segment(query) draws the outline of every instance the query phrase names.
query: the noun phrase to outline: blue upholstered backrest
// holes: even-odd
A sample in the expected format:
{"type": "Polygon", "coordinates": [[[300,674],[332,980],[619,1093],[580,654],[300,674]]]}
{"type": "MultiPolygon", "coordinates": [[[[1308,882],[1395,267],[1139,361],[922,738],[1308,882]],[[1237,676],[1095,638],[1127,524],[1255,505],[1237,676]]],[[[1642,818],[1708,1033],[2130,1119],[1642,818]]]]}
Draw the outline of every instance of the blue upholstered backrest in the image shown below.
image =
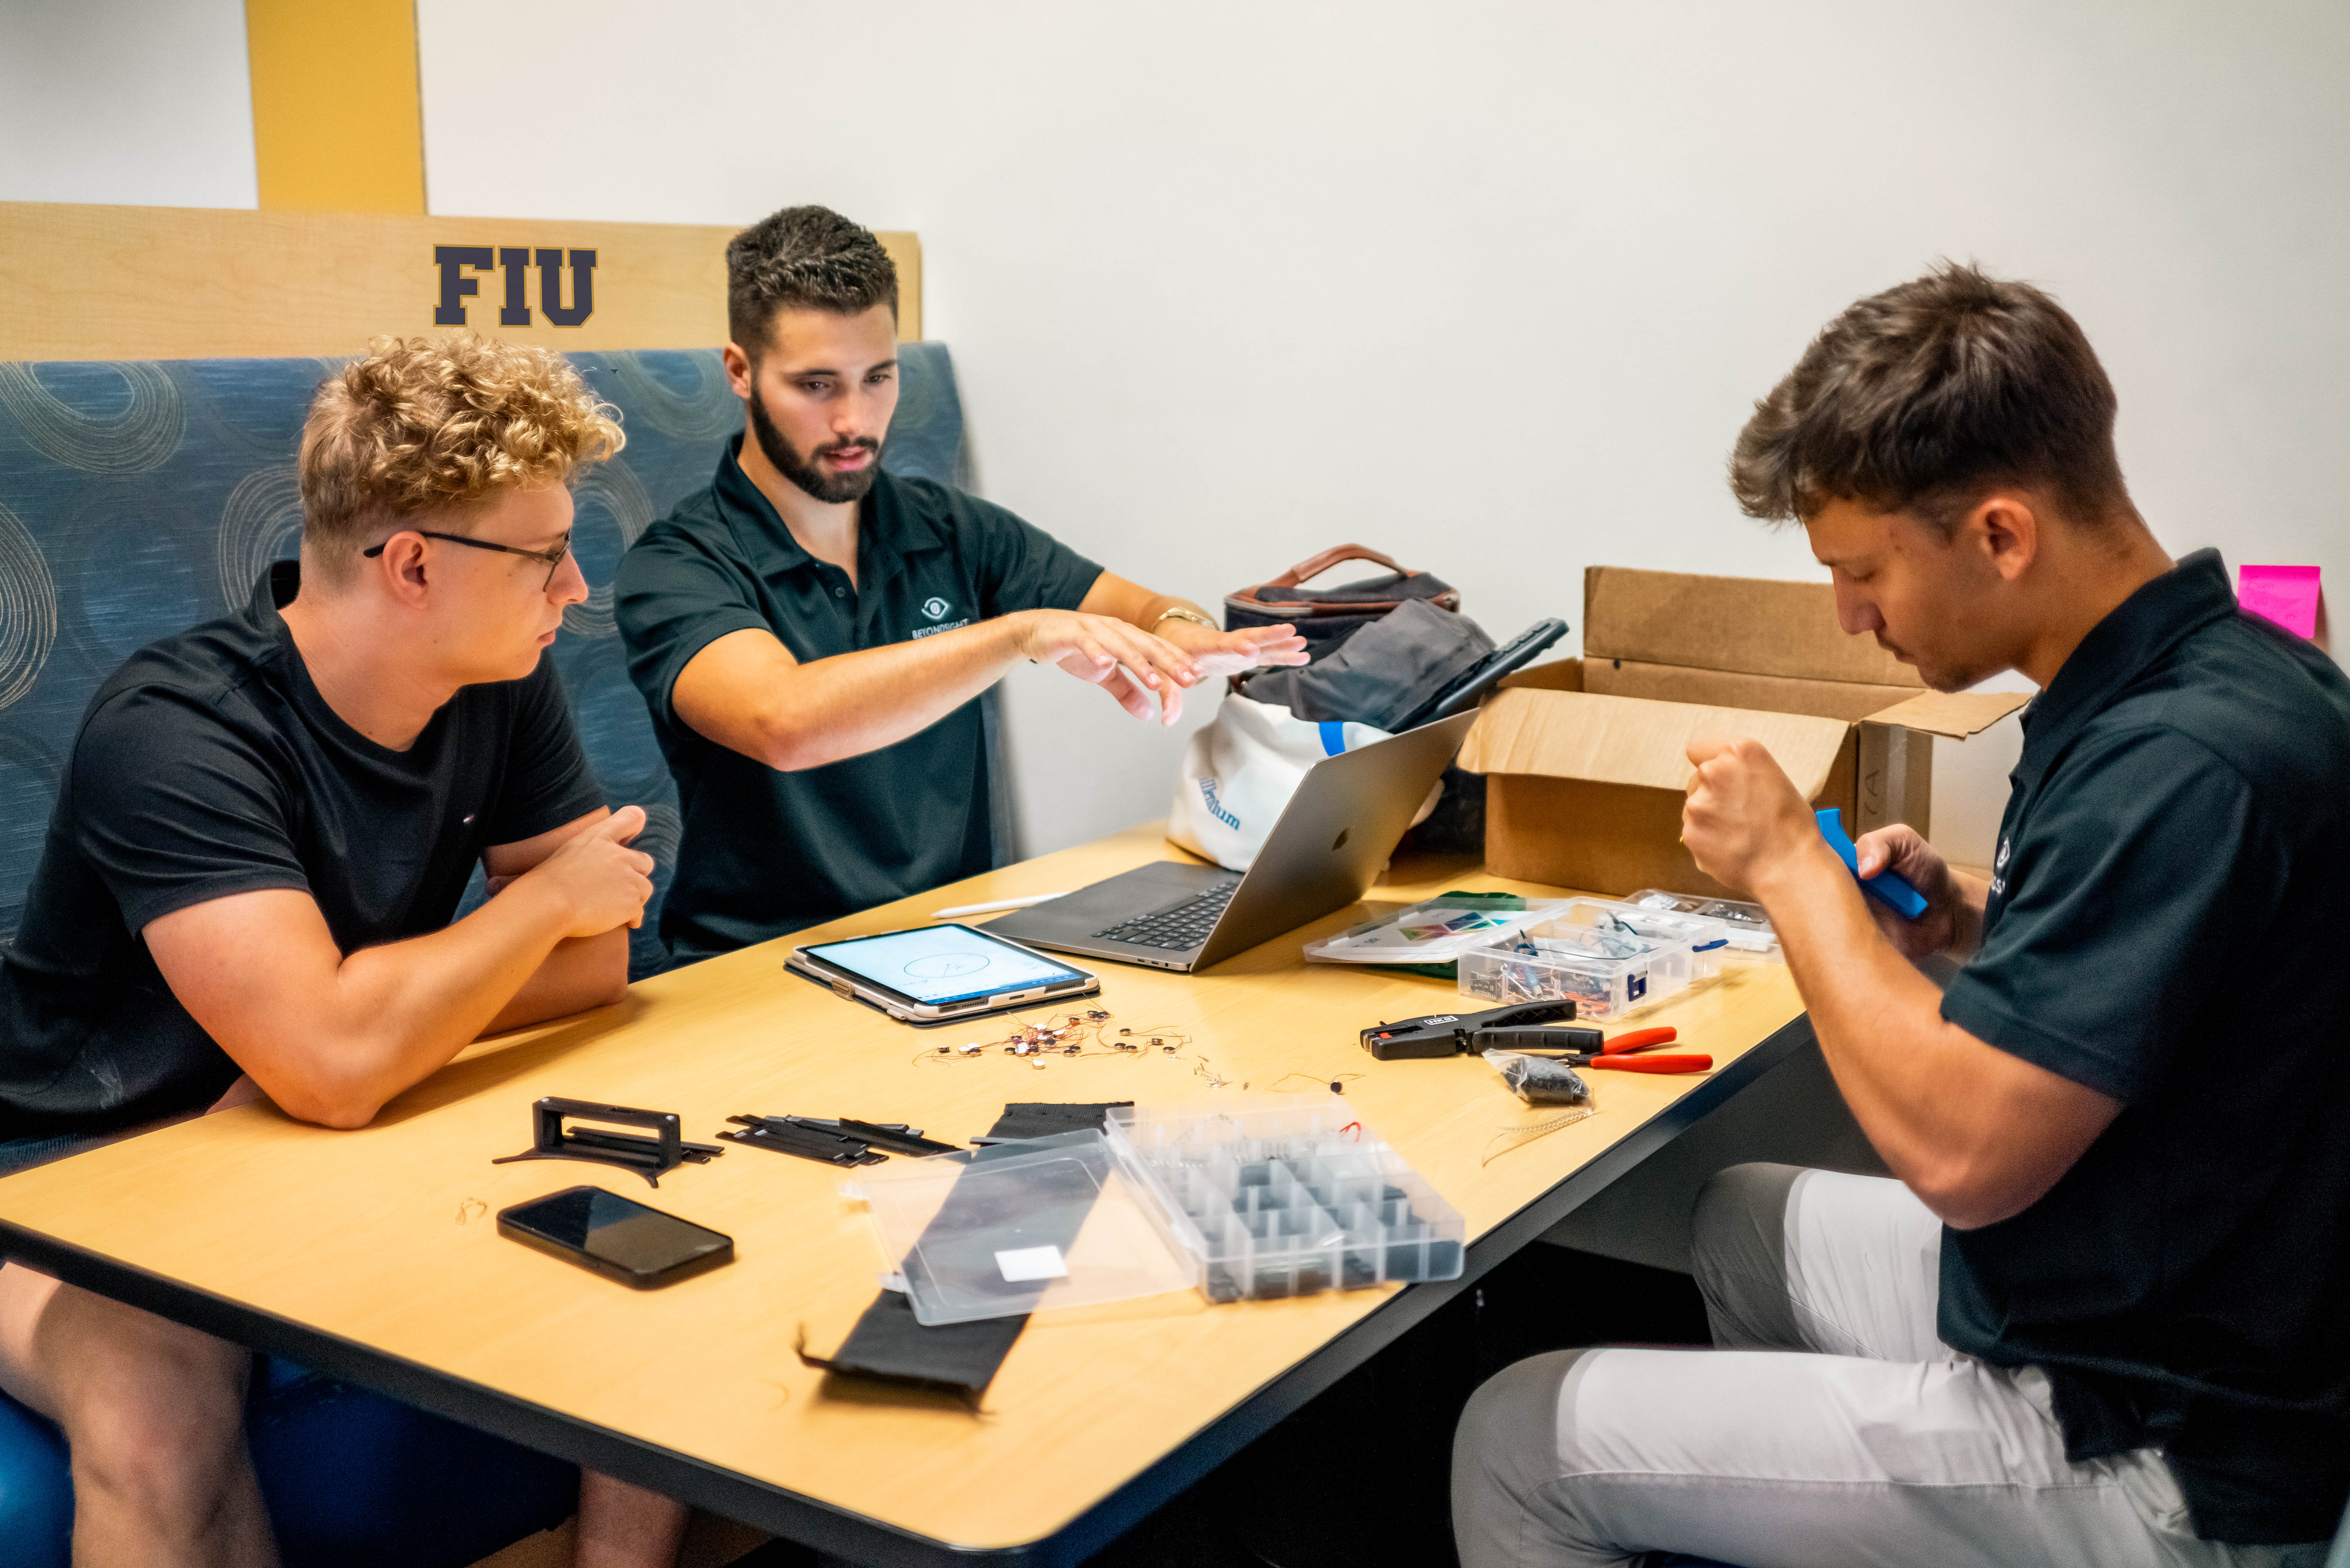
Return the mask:
{"type": "MultiPolygon", "coordinates": [[[[0,363],[0,940],[13,937],[77,723],[95,688],[136,648],[242,605],[269,561],[295,555],[301,518],[293,460],[313,389],[340,360],[231,359],[159,362],[0,363]]],[[[656,884],[664,892],[680,828],[675,798],[644,704],[629,680],[612,616],[611,579],[626,543],[711,478],[721,446],[741,428],[741,411],[714,350],[579,354],[571,357],[598,392],[620,410],[628,444],[619,459],[583,476],[577,488],[576,552],[594,594],[569,611],[553,651],[592,764],[613,801],[645,804],[651,820],[644,843],[662,864],[656,884]]],[[[900,399],[883,463],[892,472],[956,483],[962,479],[962,421],[949,355],[943,344],[903,345],[900,399]]],[[[659,967],[654,917],[637,938],[637,971],[659,967]]]]}

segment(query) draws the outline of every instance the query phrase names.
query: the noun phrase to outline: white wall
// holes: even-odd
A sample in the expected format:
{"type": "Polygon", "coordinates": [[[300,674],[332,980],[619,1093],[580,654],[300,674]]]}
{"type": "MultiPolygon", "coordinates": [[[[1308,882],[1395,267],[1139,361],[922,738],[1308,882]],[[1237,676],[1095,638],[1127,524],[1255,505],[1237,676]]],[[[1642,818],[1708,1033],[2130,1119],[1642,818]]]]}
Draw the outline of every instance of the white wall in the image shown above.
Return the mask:
{"type": "MultiPolygon", "coordinates": [[[[1790,577],[1816,575],[1800,540],[1739,519],[1721,484],[1721,460],[1746,410],[1841,306],[1949,254],[2048,284],[2084,319],[2122,391],[2121,452],[2143,509],[2175,552],[2216,543],[2231,559],[2319,563],[2340,590],[2350,570],[2349,429],[2350,8],[2335,4],[1194,4],[1179,9],[1037,0],[876,0],[853,7],[757,0],[419,0],[429,187],[438,212],[729,223],[808,200],[924,237],[930,330],[957,352],[984,491],[1130,576],[1205,600],[1332,543],[1358,537],[1453,577],[1476,617],[1502,635],[1546,612],[1578,619],[1581,567],[1600,562],[1790,577]]],[[[5,0],[0,6],[0,197],[247,204],[254,187],[238,0],[5,0]]],[[[1030,846],[1063,845],[1160,811],[1180,736],[1145,732],[1065,677],[1023,670],[1011,700],[1030,846]]],[[[2014,743],[2008,734],[1938,749],[1937,837],[1961,858],[1986,855],[2014,743]]]]}
{"type": "Polygon", "coordinates": [[[0,0],[0,200],[251,208],[258,201],[243,0],[0,0]]]}
{"type": "MultiPolygon", "coordinates": [[[[531,0],[420,0],[430,185],[440,211],[728,222],[812,200],[924,238],[929,330],[957,352],[985,492],[1132,577],[1205,599],[1347,538],[1381,545],[1461,584],[1471,613],[1503,635],[1544,612],[1579,619],[1580,568],[1603,562],[1787,577],[1817,575],[1800,542],[1737,517],[1721,486],[1721,461],[1744,414],[1834,311],[1948,254],[2044,282],[2082,317],[2122,391],[2122,454],[2142,506],[2168,545],[2350,571],[2340,500],[2350,488],[2350,317],[2340,279],[2350,236],[2350,9],[2336,5],[1714,4],[1195,4],[1179,8],[1012,0],[829,5],[684,0],[660,8],[531,0]]],[[[1147,734],[1066,678],[1024,670],[1011,695],[1030,846],[1054,847],[1161,810],[1177,737],[1147,734]]],[[[1945,743],[1937,836],[1963,858],[1986,857],[2015,742],[1945,743]]]]}

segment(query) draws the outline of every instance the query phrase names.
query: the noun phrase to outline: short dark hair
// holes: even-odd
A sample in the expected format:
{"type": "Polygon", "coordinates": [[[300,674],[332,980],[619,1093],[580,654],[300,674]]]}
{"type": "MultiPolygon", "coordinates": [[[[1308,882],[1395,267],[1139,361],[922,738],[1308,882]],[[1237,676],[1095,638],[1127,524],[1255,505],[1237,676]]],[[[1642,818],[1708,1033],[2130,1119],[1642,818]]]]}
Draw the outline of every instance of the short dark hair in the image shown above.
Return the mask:
{"type": "Polygon", "coordinates": [[[856,316],[886,302],[896,317],[899,292],[895,265],[873,233],[826,207],[808,205],[783,209],[736,235],[727,245],[729,332],[733,341],[754,358],[764,350],[775,314],[785,308],[813,308],[856,316]]]}
{"type": "Polygon", "coordinates": [[[1833,499],[1916,515],[1947,533],[1991,485],[2007,482],[2046,487],[2072,522],[2097,525],[2130,509],[2112,436],[2117,402],[2110,382],[2077,322],[2047,293],[2029,284],[1993,278],[1974,265],[1944,263],[1929,275],[1856,302],[1825,327],[1788,375],[1760,402],[1738,438],[1728,465],[1731,489],[1748,516],[1798,522],[1833,499]]]}

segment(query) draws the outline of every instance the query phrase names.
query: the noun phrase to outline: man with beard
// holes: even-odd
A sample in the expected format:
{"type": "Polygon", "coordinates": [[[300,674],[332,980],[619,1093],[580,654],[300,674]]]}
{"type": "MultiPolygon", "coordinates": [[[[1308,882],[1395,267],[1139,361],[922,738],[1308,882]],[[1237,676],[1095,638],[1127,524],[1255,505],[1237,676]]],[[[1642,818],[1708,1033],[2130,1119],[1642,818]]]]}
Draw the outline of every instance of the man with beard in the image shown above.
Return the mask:
{"type": "Polygon", "coordinates": [[[1285,626],[1223,633],[1198,606],[1115,576],[1005,510],[942,485],[881,472],[881,448],[898,399],[895,267],[872,233],[820,206],[777,212],[730,243],[728,376],[746,407],[746,437],[722,454],[713,483],[642,535],[625,556],[615,585],[619,625],[681,798],[685,828],[660,929],[679,962],[693,961],[989,869],[993,843],[979,695],[1021,659],[1050,664],[1101,687],[1138,719],[1174,722],[1188,687],[1261,665],[1304,664],[1303,640],[1285,626]]]}

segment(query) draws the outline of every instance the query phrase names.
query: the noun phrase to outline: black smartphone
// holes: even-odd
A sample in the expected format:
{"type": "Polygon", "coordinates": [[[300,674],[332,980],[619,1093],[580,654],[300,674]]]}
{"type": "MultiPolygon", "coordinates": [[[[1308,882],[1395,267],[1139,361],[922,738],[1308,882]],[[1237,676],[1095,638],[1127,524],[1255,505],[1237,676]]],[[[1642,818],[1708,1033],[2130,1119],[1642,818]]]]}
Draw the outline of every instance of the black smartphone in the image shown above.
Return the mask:
{"type": "Polygon", "coordinates": [[[646,1289],[665,1285],[733,1260],[733,1238],[594,1186],[580,1185],[500,1210],[496,1217],[500,1234],[577,1263],[634,1288],[646,1289]]]}

